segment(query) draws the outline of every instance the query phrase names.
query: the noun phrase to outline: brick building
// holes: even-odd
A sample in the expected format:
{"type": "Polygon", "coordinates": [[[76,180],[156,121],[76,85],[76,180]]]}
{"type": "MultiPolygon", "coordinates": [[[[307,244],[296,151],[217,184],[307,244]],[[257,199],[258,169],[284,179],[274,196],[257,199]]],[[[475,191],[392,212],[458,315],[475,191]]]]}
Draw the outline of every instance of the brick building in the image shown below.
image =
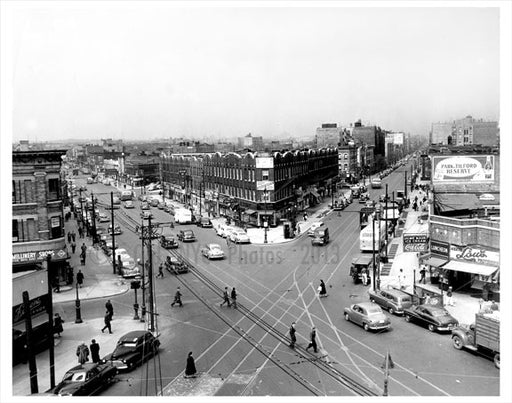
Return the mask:
{"type": "Polygon", "coordinates": [[[64,235],[63,190],[61,175],[62,156],[66,155],[66,150],[53,150],[51,151],[16,151],[12,153],[12,226],[13,272],[19,272],[40,269],[40,263],[44,261],[49,253],[52,257],[50,268],[55,279],[66,280],[68,253],[64,235]]]}
{"type": "Polygon", "coordinates": [[[479,145],[486,146],[496,146],[499,142],[499,131],[498,122],[494,121],[485,121],[481,119],[474,119],[471,115],[464,118],[448,122],[444,122],[432,123],[430,135],[430,144],[457,146],[479,145]]]}

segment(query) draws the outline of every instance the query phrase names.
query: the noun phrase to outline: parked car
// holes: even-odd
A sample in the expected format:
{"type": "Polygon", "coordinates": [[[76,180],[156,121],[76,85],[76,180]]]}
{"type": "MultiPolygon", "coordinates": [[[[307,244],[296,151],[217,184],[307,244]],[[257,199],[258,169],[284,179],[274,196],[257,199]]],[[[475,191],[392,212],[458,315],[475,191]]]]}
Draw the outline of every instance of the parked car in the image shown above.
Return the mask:
{"type": "Polygon", "coordinates": [[[194,234],[192,230],[180,230],[180,231],[177,236],[180,241],[185,242],[192,242],[196,239],[194,234]]]}
{"type": "Polygon", "coordinates": [[[122,277],[125,278],[135,278],[141,275],[141,271],[140,269],[134,261],[133,259],[130,259],[128,263],[124,263],[121,272],[122,277]]]}
{"type": "Polygon", "coordinates": [[[110,363],[87,363],[73,367],[68,370],[63,377],[62,381],[51,391],[56,395],[63,396],[91,396],[95,395],[106,387],[111,384],[118,371],[117,368],[110,363]]]}
{"type": "Polygon", "coordinates": [[[99,213],[98,218],[99,222],[108,222],[110,221],[110,217],[104,212],[100,212],[102,213],[99,213]]]}
{"type": "Polygon", "coordinates": [[[344,316],[345,320],[353,322],[363,327],[365,331],[372,330],[376,330],[389,329],[391,325],[389,318],[384,314],[380,306],[371,302],[364,302],[362,303],[352,304],[351,306],[344,309],[344,316]]]}
{"type": "Polygon", "coordinates": [[[250,239],[246,232],[244,230],[238,229],[234,229],[229,235],[230,238],[232,242],[237,243],[250,243],[250,239]]]}
{"type": "Polygon", "coordinates": [[[159,200],[157,199],[151,199],[150,204],[151,207],[158,207],[159,203],[159,200]]]}
{"type": "Polygon", "coordinates": [[[423,305],[414,305],[404,310],[404,317],[407,322],[413,321],[424,326],[427,326],[428,330],[432,332],[436,331],[450,331],[458,325],[458,321],[444,308],[432,305],[425,304],[423,305]]]}
{"type": "Polygon", "coordinates": [[[204,256],[210,260],[211,259],[223,259],[225,256],[224,252],[220,246],[221,245],[215,244],[206,244],[201,250],[201,252],[204,256]]]}
{"type": "Polygon", "coordinates": [[[173,249],[178,248],[178,244],[174,236],[172,235],[161,235],[160,238],[160,245],[165,248],[168,249],[173,249]]]}
{"type": "Polygon", "coordinates": [[[128,200],[124,202],[124,206],[126,209],[130,209],[134,208],[134,204],[133,201],[129,200],[128,200]]]}
{"type": "Polygon", "coordinates": [[[157,354],[161,342],[156,338],[155,338],[151,332],[143,330],[136,330],[123,335],[118,341],[115,350],[103,358],[102,362],[110,362],[119,370],[130,370],[157,354]]]}
{"type": "Polygon", "coordinates": [[[369,194],[366,191],[365,193],[361,193],[359,196],[359,203],[366,203],[370,198],[369,194]]]}
{"type": "Polygon", "coordinates": [[[143,210],[142,212],[141,210],[140,217],[143,219],[148,219],[153,217],[152,213],[150,212],[152,211],[143,210]]]}
{"type": "Polygon", "coordinates": [[[313,237],[314,235],[315,230],[325,225],[324,224],[323,222],[313,222],[311,226],[308,231],[308,236],[309,236],[313,237]]]}
{"type": "Polygon", "coordinates": [[[213,226],[213,225],[211,221],[208,217],[200,217],[197,222],[197,224],[199,227],[206,228],[212,228],[213,226]]]}
{"type": "Polygon", "coordinates": [[[227,228],[229,227],[223,224],[219,224],[215,229],[217,235],[222,237],[225,238],[227,237],[227,228]]]}
{"type": "Polygon", "coordinates": [[[403,314],[405,308],[410,308],[412,305],[412,297],[408,294],[402,291],[395,289],[375,290],[371,289],[368,291],[369,295],[370,301],[378,304],[384,309],[388,310],[390,314],[403,314]]]}
{"type": "MultiPolygon", "coordinates": [[[[116,224],[114,226],[114,235],[120,235],[122,232],[120,225],[116,224]]],[[[112,232],[112,225],[109,225],[108,229],[108,233],[111,234],[112,232]]]]}

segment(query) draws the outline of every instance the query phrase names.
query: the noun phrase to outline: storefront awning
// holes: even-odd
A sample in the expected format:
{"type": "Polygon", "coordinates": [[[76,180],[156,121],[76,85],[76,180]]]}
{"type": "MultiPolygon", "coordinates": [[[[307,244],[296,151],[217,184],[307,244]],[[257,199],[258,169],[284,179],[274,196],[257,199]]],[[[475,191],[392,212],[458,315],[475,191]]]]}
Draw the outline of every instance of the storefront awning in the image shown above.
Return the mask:
{"type": "Polygon", "coordinates": [[[245,212],[245,214],[250,215],[258,214],[257,213],[257,211],[250,209],[246,209],[245,212]]]}
{"type": "Polygon", "coordinates": [[[431,256],[429,258],[423,261],[423,263],[428,265],[436,267],[440,267],[444,264],[448,262],[448,260],[439,257],[431,256]]]}
{"type": "Polygon", "coordinates": [[[320,197],[319,193],[315,190],[312,190],[311,193],[311,195],[312,193],[314,197],[319,198],[320,198],[320,197]]]}
{"type": "Polygon", "coordinates": [[[459,271],[468,273],[477,274],[488,276],[495,272],[498,268],[494,266],[490,266],[477,264],[473,263],[468,263],[459,261],[451,260],[441,268],[455,271],[459,271]]]}
{"type": "Polygon", "coordinates": [[[482,208],[482,204],[475,194],[469,194],[466,193],[462,194],[435,194],[435,204],[440,212],[446,212],[464,210],[474,210],[482,208]]]}

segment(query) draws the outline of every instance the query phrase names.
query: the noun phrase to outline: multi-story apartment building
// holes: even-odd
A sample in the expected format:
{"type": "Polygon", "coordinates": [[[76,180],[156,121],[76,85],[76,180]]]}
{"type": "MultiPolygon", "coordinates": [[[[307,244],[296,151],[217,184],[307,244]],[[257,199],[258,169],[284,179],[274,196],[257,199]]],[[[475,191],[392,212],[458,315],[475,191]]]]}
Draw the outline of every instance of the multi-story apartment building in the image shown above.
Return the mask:
{"type": "Polygon", "coordinates": [[[374,156],[379,156],[377,155],[385,156],[385,133],[380,127],[374,126],[363,126],[359,120],[354,125],[352,132],[352,136],[355,142],[365,145],[374,147],[374,156]]]}
{"type": "Polygon", "coordinates": [[[496,146],[499,141],[499,131],[498,122],[494,121],[484,121],[481,119],[477,120],[470,116],[466,116],[465,118],[447,122],[432,123],[430,135],[430,144],[461,146],[473,145],[492,146],[496,146]]]}
{"type": "Polygon", "coordinates": [[[356,175],[358,171],[358,153],[359,147],[353,144],[349,145],[343,145],[338,147],[339,163],[339,175],[342,180],[351,183],[356,181],[356,175]]]}
{"type": "Polygon", "coordinates": [[[248,149],[252,151],[262,151],[264,147],[263,140],[261,136],[254,136],[250,133],[246,135],[246,136],[238,138],[238,147],[240,150],[244,150],[248,149]]]}
{"type": "Polygon", "coordinates": [[[316,148],[332,147],[336,147],[340,144],[341,140],[341,133],[342,129],[338,127],[336,123],[324,123],[320,127],[316,129],[315,142],[316,148]]]}
{"type": "Polygon", "coordinates": [[[336,148],[329,149],[293,151],[269,153],[251,153],[240,154],[232,152],[225,154],[218,153],[199,155],[162,155],[162,176],[165,186],[169,191],[169,196],[188,203],[196,208],[211,214],[222,214],[249,224],[261,226],[266,221],[276,226],[281,218],[293,218],[296,212],[318,201],[329,192],[331,180],[338,175],[338,153],[336,148]]]}
{"type": "Polygon", "coordinates": [[[51,255],[51,274],[55,281],[67,279],[68,255],[64,234],[63,189],[61,175],[62,156],[66,155],[66,150],[53,150],[51,151],[16,151],[12,153],[12,165],[13,169],[12,184],[12,237],[13,259],[13,272],[19,272],[40,269],[39,264],[47,259],[47,255],[51,255]]]}

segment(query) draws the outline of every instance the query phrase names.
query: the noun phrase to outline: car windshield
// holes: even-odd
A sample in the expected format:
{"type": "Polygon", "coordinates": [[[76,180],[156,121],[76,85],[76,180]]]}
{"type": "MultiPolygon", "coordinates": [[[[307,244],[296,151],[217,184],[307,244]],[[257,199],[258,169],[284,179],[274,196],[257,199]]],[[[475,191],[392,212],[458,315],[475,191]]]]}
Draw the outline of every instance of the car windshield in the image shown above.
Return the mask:
{"type": "Polygon", "coordinates": [[[210,247],[211,250],[219,250],[221,249],[220,245],[216,244],[211,244],[210,247]]]}
{"type": "Polygon", "coordinates": [[[193,232],[190,230],[186,231],[184,231],[184,234],[187,235],[193,235],[193,232]]]}
{"type": "MultiPolygon", "coordinates": [[[[434,310],[430,312],[430,313],[433,317],[440,317],[449,315],[448,312],[441,310],[434,310]]],[[[427,310],[427,313],[429,313],[429,312],[427,310]]]]}
{"type": "Polygon", "coordinates": [[[381,311],[380,307],[372,307],[374,306],[367,308],[368,315],[373,315],[382,313],[382,309],[381,311]]]}
{"type": "Polygon", "coordinates": [[[135,348],[137,344],[136,342],[123,342],[122,345],[123,347],[130,348],[135,348]]]}
{"type": "Polygon", "coordinates": [[[80,382],[81,382],[85,381],[86,377],[86,372],[84,371],[80,371],[82,372],[70,372],[66,373],[64,377],[63,376],[63,381],[80,382]]]}

